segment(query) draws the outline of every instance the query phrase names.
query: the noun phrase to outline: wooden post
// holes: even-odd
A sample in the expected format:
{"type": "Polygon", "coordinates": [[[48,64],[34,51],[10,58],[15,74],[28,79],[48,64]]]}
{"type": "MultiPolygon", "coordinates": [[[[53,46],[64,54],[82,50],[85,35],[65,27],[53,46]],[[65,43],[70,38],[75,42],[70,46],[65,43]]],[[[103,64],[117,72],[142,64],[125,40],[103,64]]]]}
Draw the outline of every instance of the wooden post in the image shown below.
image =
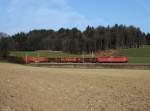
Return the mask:
{"type": "Polygon", "coordinates": [[[25,51],[25,55],[26,65],[28,63],[27,60],[27,53],[25,51]]]}
{"type": "Polygon", "coordinates": [[[40,55],[38,51],[37,53],[37,59],[38,57],[37,61],[39,64],[39,59],[40,55]]]}
{"type": "Polygon", "coordinates": [[[84,63],[85,62],[84,59],[84,52],[82,52],[82,56],[83,60],[82,62],[84,63]]]}

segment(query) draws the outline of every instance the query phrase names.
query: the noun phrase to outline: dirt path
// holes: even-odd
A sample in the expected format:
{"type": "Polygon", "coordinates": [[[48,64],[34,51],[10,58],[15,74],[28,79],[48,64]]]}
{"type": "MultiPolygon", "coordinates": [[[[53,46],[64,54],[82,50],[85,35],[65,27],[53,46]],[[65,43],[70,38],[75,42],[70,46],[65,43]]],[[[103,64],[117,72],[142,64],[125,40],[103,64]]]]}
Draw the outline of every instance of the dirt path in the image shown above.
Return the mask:
{"type": "Polygon", "coordinates": [[[117,70],[109,69],[111,70],[101,69],[67,69],[47,68],[43,68],[24,66],[6,63],[0,63],[0,111],[150,111],[150,70],[117,70]]]}

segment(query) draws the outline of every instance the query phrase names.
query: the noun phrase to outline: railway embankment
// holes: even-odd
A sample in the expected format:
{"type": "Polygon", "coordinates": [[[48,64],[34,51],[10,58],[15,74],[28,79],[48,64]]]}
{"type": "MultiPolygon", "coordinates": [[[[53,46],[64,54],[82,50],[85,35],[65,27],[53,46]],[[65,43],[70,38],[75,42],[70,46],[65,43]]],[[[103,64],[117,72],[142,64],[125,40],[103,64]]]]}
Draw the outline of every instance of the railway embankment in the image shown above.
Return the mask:
{"type": "Polygon", "coordinates": [[[135,64],[131,63],[133,64],[129,63],[31,63],[28,65],[32,66],[41,67],[58,68],[80,68],[95,69],[103,69],[105,68],[108,69],[106,68],[111,69],[133,69],[146,70],[150,70],[150,64],[135,64]]]}

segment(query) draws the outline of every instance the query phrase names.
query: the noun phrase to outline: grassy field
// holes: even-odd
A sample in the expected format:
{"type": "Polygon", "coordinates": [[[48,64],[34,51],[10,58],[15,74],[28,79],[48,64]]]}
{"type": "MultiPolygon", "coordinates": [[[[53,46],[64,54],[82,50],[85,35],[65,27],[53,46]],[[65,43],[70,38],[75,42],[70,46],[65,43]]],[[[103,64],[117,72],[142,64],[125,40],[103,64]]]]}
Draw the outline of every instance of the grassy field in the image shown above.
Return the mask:
{"type": "MultiPolygon", "coordinates": [[[[119,56],[120,56],[120,53],[122,53],[121,55],[128,57],[129,61],[129,63],[150,63],[150,45],[148,46],[149,45],[145,46],[144,46],[141,48],[123,49],[119,50],[119,49],[115,51],[117,53],[114,55],[119,56]]],[[[82,55],[78,54],[74,54],[66,53],[59,51],[12,51],[14,52],[10,52],[10,56],[11,55],[19,57],[22,57],[26,55],[28,55],[36,57],[82,57],[82,55]]]]}
{"type": "Polygon", "coordinates": [[[10,52],[10,56],[11,55],[19,57],[22,57],[28,55],[35,57],[79,57],[82,55],[76,54],[72,54],[66,53],[59,51],[14,51],[10,52]]]}
{"type": "Polygon", "coordinates": [[[118,50],[118,52],[123,52],[124,54],[123,55],[127,57],[128,57],[129,61],[129,63],[150,63],[150,46],[143,46],[143,48],[138,48],[140,49],[135,48],[129,49],[118,50]]]}

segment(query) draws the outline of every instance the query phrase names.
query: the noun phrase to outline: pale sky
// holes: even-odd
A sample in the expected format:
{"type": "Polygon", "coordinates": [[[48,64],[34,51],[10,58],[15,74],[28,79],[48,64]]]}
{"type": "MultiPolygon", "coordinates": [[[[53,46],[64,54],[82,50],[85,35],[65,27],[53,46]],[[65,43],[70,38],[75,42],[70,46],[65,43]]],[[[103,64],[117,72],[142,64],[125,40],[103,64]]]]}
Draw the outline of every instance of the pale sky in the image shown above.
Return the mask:
{"type": "Polygon", "coordinates": [[[104,25],[105,26],[109,25],[111,26],[115,24],[133,25],[137,27],[140,27],[142,31],[147,32],[145,33],[150,32],[150,1],[148,0],[0,0],[0,32],[4,32],[10,34],[15,34],[15,33],[23,31],[23,32],[27,32],[34,29],[52,29],[57,30],[62,27],[67,28],[71,28],[76,27],[80,29],[81,30],[83,30],[89,25],[96,27],[100,25],[104,25]]]}

